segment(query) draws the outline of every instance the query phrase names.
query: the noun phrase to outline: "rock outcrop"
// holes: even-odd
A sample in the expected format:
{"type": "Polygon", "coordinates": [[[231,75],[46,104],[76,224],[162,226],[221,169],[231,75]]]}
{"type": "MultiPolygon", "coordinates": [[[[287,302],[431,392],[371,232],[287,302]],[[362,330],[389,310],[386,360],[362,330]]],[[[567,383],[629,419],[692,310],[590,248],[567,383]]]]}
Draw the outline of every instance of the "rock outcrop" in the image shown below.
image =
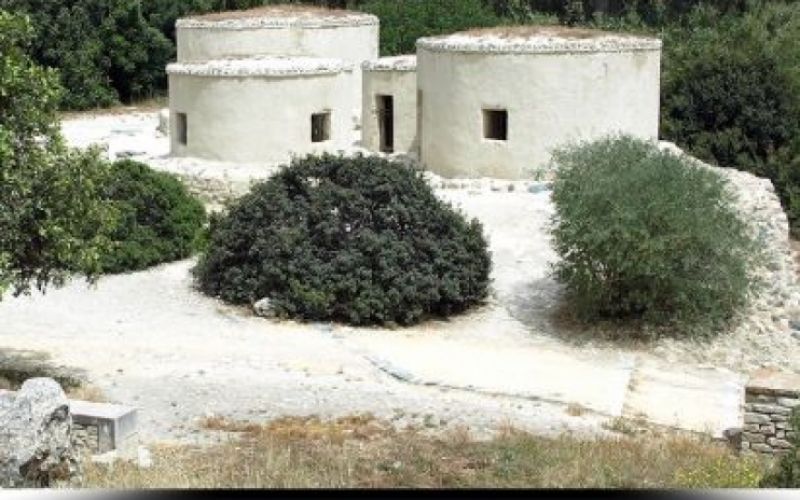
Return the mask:
{"type": "Polygon", "coordinates": [[[50,487],[77,480],[79,476],[79,464],[73,453],[71,442],[71,417],[67,398],[59,384],[50,378],[33,378],[26,381],[16,393],[7,392],[0,395],[0,487],[50,487]]]}

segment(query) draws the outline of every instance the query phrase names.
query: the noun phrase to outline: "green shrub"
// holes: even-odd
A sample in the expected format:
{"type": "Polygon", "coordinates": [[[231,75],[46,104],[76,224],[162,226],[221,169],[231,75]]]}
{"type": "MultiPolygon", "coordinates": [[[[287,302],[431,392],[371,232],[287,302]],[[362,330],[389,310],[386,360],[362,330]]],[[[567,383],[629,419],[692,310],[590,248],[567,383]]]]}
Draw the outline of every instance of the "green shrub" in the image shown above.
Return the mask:
{"type": "Polygon", "coordinates": [[[486,298],[491,261],[479,221],[466,221],[463,216],[437,198],[418,171],[381,158],[358,156],[351,158],[327,155],[295,160],[270,179],[254,186],[251,192],[231,205],[225,217],[212,218],[208,248],[195,270],[202,291],[234,304],[247,304],[267,297],[278,316],[320,320],[335,320],[355,324],[412,324],[430,315],[443,316],[462,311],[486,298]]]}
{"type": "Polygon", "coordinates": [[[800,488],[800,436],[798,436],[797,431],[800,427],[800,409],[795,408],[790,418],[791,426],[795,431],[794,435],[788,439],[792,446],[791,450],[788,455],[783,456],[779,462],[770,473],[764,476],[760,484],[761,488],[800,488]]]}
{"type": "Polygon", "coordinates": [[[156,171],[143,164],[125,159],[112,165],[111,179],[106,190],[106,197],[112,201],[118,212],[118,219],[113,235],[111,249],[102,256],[101,265],[104,273],[115,273],[141,269],[161,263],[188,257],[196,248],[205,219],[205,210],[201,203],[189,194],[185,187],[174,175],[156,171]]]}
{"type": "Polygon", "coordinates": [[[692,334],[720,327],[746,302],[751,283],[751,270],[757,254],[755,244],[733,206],[723,178],[709,169],[690,164],[674,154],[659,150],[654,144],[627,137],[605,139],[557,151],[553,157],[558,171],[552,195],[556,210],[553,229],[554,243],[561,260],[555,267],[555,277],[566,285],[569,297],[579,316],[585,319],[611,318],[642,321],[646,324],[681,327],[684,333],[692,334]]]}
{"type": "Polygon", "coordinates": [[[449,33],[470,28],[494,26],[502,22],[491,9],[480,0],[369,0],[362,5],[358,9],[378,16],[381,22],[380,43],[381,55],[393,55],[415,53],[417,38],[449,33]]]}

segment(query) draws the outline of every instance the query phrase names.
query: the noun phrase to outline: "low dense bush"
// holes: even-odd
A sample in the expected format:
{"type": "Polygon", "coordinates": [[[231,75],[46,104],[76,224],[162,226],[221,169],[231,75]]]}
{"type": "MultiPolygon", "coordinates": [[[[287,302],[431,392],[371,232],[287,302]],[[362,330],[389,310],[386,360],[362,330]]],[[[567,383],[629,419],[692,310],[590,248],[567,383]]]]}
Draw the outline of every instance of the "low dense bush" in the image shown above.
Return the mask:
{"type": "Polygon", "coordinates": [[[188,257],[196,248],[205,220],[205,210],[201,203],[193,197],[176,177],[170,174],[156,171],[143,164],[123,159],[112,166],[110,179],[105,195],[117,211],[117,222],[111,237],[112,241],[111,248],[101,257],[101,266],[104,273],[115,273],[141,269],[161,263],[188,257]]]}
{"type": "Polygon", "coordinates": [[[712,170],[691,164],[672,153],[661,151],[654,144],[627,137],[605,139],[556,151],[553,159],[559,169],[552,193],[556,211],[553,228],[554,243],[561,260],[555,267],[555,277],[566,285],[571,302],[580,317],[587,319],[607,318],[642,321],[646,324],[680,327],[687,334],[709,331],[723,325],[746,303],[751,284],[751,270],[757,254],[755,244],[735,210],[724,180],[712,170]]]}
{"type": "Polygon", "coordinates": [[[765,475],[761,482],[760,486],[764,488],[800,488],[800,436],[798,436],[797,431],[800,427],[800,410],[796,409],[792,412],[790,420],[792,429],[795,429],[795,434],[787,440],[793,445],[788,455],[783,456],[771,471],[765,475]]]}
{"type": "Polygon", "coordinates": [[[328,155],[295,160],[270,179],[254,186],[251,192],[231,205],[226,216],[212,218],[208,247],[195,270],[201,290],[235,304],[248,304],[266,297],[277,315],[315,320],[338,320],[353,324],[412,324],[430,315],[443,316],[462,311],[486,298],[491,261],[479,221],[469,221],[436,197],[419,171],[384,159],[360,156],[352,158],[328,155]]]}

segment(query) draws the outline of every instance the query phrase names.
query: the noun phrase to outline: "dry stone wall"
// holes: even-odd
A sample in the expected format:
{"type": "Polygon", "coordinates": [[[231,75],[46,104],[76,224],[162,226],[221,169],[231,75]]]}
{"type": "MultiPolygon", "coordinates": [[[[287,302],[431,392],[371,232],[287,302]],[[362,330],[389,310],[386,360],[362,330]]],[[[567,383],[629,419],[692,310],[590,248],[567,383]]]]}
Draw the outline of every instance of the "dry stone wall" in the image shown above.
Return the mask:
{"type": "Polygon", "coordinates": [[[761,370],[752,378],[745,391],[744,421],[741,446],[743,451],[772,455],[781,455],[789,453],[797,431],[792,424],[792,411],[800,405],[800,375],[761,370]]]}

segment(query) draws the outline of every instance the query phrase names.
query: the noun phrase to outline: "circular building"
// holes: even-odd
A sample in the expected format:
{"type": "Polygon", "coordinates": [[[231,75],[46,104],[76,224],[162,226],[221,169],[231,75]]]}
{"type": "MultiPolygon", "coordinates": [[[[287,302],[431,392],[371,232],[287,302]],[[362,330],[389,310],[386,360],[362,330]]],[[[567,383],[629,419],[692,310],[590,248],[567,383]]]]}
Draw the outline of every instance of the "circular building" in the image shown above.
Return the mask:
{"type": "Polygon", "coordinates": [[[378,57],[379,19],[372,15],[346,10],[296,5],[274,5],[239,11],[221,12],[183,18],[176,21],[177,57],[179,62],[203,61],[221,58],[260,55],[289,56],[300,56],[341,59],[356,64],[378,57]]]}
{"type": "Polygon", "coordinates": [[[339,59],[299,57],[261,56],[241,59],[230,58],[201,62],[179,62],[167,66],[170,92],[170,133],[172,154],[236,162],[287,162],[291,156],[342,150],[353,144],[354,134],[350,107],[353,66],[339,59]]]}
{"type": "Polygon", "coordinates": [[[416,154],[418,150],[417,119],[417,79],[415,54],[405,56],[387,57],[362,63],[363,78],[362,107],[362,146],[374,152],[416,154]]]}
{"type": "Polygon", "coordinates": [[[616,133],[656,139],[658,135],[661,43],[658,39],[606,32],[558,27],[525,26],[473,30],[440,37],[421,38],[418,42],[418,95],[421,161],[431,170],[446,177],[491,177],[513,179],[529,177],[535,169],[546,166],[553,148],[575,141],[589,140],[616,133]]]}

